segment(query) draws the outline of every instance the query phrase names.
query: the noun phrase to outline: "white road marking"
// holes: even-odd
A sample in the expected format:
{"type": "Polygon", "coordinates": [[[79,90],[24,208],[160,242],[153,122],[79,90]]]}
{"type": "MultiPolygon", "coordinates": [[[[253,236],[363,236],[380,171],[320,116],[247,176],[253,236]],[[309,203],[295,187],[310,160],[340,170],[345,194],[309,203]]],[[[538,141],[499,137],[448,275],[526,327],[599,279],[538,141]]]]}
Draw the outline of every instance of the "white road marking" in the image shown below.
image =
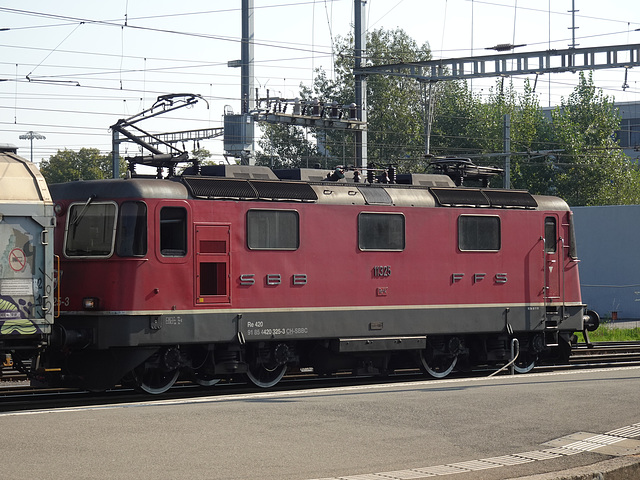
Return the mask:
{"type": "Polygon", "coordinates": [[[537,451],[531,451],[498,457],[467,461],[435,466],[423,467],[397,471],[349,476],[334,477],[314,480],[404,480],[411,479],[415,480],[425,478],[471,472],[488,469],[546,460],[574,455],[579,453],[590,452],[631,438],[640,436],[640,422],[629,426],[620,428],[604,434],[595,434],[583,440],[572,442],[557,448],[549,448],[537,451]]]}

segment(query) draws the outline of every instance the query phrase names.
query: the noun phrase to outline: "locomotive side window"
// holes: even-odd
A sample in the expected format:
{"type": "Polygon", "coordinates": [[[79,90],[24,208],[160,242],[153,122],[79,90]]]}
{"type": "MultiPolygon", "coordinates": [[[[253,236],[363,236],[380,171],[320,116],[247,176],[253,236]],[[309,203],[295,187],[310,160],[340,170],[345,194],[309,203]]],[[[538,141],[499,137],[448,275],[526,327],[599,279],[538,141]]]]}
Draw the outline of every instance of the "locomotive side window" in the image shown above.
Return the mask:
{"type": "Polygon", "coordinates": [[[70,205],[67,227],[65,234],[65,247],[64,252],[67,257],[109,257],[113,252],[116,220],[116,205],[112,203],[91,203],[91,199],[84,203],[70,205]]]}
{"type": "Polygon", "coordinates": [[[557,236],[556,219],[553,217],[545,217],[545,253],[556,253],[557,236]]]}
{"type": "Polygon", "coordinates": [[[358,217],[358,240],[360,250],[367,250],[382,251],[386,250],[397,251],[405,250],[405,219],[403,215],[399,214],[373,213],[360,213],[358,217]]]}
{"type": "Polygon", "coordinates": [[[116,253],[120,256],[126,257],[137,256],[144,256],[147,252],[147,211],[146,204],[142,202],[132,201],[126,201],[121,204],[120,208],[116,242],[116,253]]]}
{"type": "Polygon", "coordinates": [[[499,251],[501,247],[501,231],[500,218],[496,216],[481,216],[461,215],[458,219],[458,246],[461,251],[499,251]]]}
{"type": "Polygon", "coordinates": [[[299,219],[298,212],[287,210],[249,210],[247,213],[247,244],[250,249],[261,250],[296,250],[299,246],[299,219]]]}
{"type": "Polygon", "coordinates": [[[186,256],[187,250],[187,212],[185,208],[179,207],[163,207],[160,212],[160,252],[162,256],[169,257],[182,257],[186,256]]]}

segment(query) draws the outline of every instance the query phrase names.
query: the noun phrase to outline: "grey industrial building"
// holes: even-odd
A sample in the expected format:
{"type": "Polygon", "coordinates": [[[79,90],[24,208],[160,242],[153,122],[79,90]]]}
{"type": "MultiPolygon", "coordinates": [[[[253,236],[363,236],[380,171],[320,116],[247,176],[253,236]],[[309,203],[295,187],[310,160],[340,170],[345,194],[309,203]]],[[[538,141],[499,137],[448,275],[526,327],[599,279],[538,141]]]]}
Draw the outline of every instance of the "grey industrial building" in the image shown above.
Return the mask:
{"type": "Polygon", "coordinates": [[[580,279],[583,301],[604,318],[633,319],[640,319],[640,254],[638,254],[638,243],[640,239],[640,205],[615,205],[611,206],[573,207],[575,228],[578,245],[580,279]]]}
{"type": "Polygon", "coordinates": [[[616,133],[616,137],[627,155],[636,161],[640,160],[640,102],[620,102],[614,104],[619,112],[621,119],[620,129],[616,133]]]}

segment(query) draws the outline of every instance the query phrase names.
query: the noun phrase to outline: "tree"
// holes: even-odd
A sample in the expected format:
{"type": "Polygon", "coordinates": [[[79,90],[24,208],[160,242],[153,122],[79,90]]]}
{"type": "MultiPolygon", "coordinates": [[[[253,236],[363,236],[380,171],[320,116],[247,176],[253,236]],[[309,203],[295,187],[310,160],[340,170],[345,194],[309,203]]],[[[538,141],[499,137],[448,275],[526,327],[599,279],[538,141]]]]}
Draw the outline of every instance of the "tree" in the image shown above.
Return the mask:
{"type": "MultiPolygon", "coordinates": [[[[504,116],[509,113],[511,128],[511,187],[530,190],[533,194],[554,194],[564,198],[572,205],[621,204],[640,203],[640,169],[625,156],[613,136],[620,125],[612,100],[593,85],[592,78],[581,73],[575,90],[552,114],[551,122],[540,106],[536,93],[526,81],[524,93],[518,93],[511,82],[500,79],[485,99],[473,93],[465,81],[440,82],[429,89],[435,108],[430,141],[430,153],[441,156],[470,156],[478,164],[503,166],[504,116]]],[[[370,75],[367,82],[368,114],[368,166],[396,163],[401,171],[425,171],[427,161],[424,157],[425,88],[414,79],[382,75],[370,75]]],[[[267,125],[262,145],[262,164],[278,166],[305,166],[317,158],[327,167],[354,163],[353,132],[311,129],[307,133],[298,127],[267,125]]],[[[334,78],[329,78],[324,70],[318,70],[312,87],[301,86],[302,101],[337,102],[345,106],[354,101],[353,37],[338,37],[334,47],[336,57],[334,78]]],[[[373,65],[429,60],[430,52],[427,43],[420,48],[401,28],[389,32],[381,29],[370,32],[367,37],[367,63],[373,65]]]]}
{"type": "MultiPolygon", "coordinates": [[[[95,148],[83,148],[76,152],[68,149],[60,150],[48,160],[43,160],[40,166],[41,173],[48,183],[61,183],[76,180],[80,180],[103,179],[112,177],[112,157],[109,155],[101,155],[99,150],[95,148]]],[[[126,171],[126,162],[121,158],[120,161],[120,171],[124,175],[126,171]]]]}
{"type": "Polygon", "coordinates": [[[433,99],[434,105],[434,115],[431,133],[431,143],[430,153],[440,156],[465,156],[485,151],[486,147],[482,142],[488,137],[488,126],[491,122],[486,122],[487,111],[481,100],[480,96],[472,93],[465,81],[451,81],[441,83],[433,99]]]}
{"type": "MultiPolygon", "coordinates": [[[[549,127],[535,94],[526,81],[524,94],[517,94],[512,82],[505,85],[504,79],[499,79],[485,100],[470,90],[466,82],[460,81],[444,82],[441,86],[435,105],[435,112],[431,140],[431,152],[436,155],[445,156],[473,156],[475,163],[499,166],[503,165],[505,115],[510,115],[511,135],[511,152],[520,152],[511,156],[511,185],[517,188],[547,189],[543,176],[538,178],[540,159],[533,152],[549,148],[549,127]]],[[[499,177],[492,183],[496,186],[500,181],[499,177]]]]}
{"type": "MultiPolygon", "coordinates": [[[[369,77],[367,82],[368,120],[368,164],[406,163],[415,157],[421,158],[424,150],[424,132],[422,91],[419,82],[407,78],[377,75],[369,77]]],[[[314,99],[327,103],[335,101],[345,106],[355,102],[355,86],[353,76],[353,36],[337,38],[334,48],[336,58],[335,67],[335,79],[329,79],[325,71],[318,69],[312,88],[302,86],[302,98],[307,101],[314,99]]],[[[423,61],[431,58],[428,43],[420,47],[402,29],[390,30],[378,29],[367,34],[367,62],[372,65],[381,65],[391,63],[423,61]]],[[[340,164],[354,164],[355,157],[353,132],[334,130],[313,131],[329,158],[324,160],[328,167],[340,164]]]]}
{"type": "Polygon", "coordinates": [[[595,87],[591,73],[587,78],[581,71],[578,85],[567,99],[562,99],[561,105],[552,112],[554,140],[563,151],[555,165],[556,170],[555,183],[557,193],[573,205],[627,204],[640,202],[639,170],[622,151],[614,137],[614,132],[619,128],[620,119],[611,98],[603,94],[602,90],[595,87]]]}
{"type": "Polygon", "coordinates": [[[207,149],[198,147],[193,149],[190,156],[191,160],[196,160],[202,165],[213,165],[216,163],[210,159],[212,156],[211,152],[207,149]]]}
{"type": "Polygon", "coordinates": [[[625,204],[640,202],[640,171],[621,150],[614,137],[614,133],[619,127],[620,122],[612,101],[593,85],[592,77],[581,73],[575,91],[553,111],[551,121],[545,116],[535,93],[526,81],[524,93],[518,94],[511,84],[505,86],[501,78],[485,100],[473,94],[464,82],[447,82],[440,91],[436,108],[432,140],[432,152],[442,155],[491,155],[488,160],[474,159],[476,163],[502,165],[502,159],[497,153],[503,151],[503,127],[505,114],[511,115],[511,153],[511,180],[511,186],[528,190],[535,194],[553,194],[564,198],[571,205],[625,204]]]}
{"type": "Polygon", "coordinates": [[[262,126],[263,136],[258,143],[263,151],[256,154],[256,164],[268,166],[272,168],[291,168],[312,167],[317,163],[322,163],[323,158],[319,153],[317,146],[311,142],[306,138],[305,131],[301,127],[278,124],[266,124],[262,126]]]}

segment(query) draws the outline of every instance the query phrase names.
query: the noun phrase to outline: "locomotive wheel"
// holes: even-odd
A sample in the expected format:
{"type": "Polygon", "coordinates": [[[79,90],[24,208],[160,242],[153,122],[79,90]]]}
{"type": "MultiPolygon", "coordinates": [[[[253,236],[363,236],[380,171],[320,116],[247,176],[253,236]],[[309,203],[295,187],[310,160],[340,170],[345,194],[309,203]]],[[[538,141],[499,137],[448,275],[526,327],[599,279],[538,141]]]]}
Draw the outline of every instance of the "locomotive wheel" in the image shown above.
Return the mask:
{"type": "Polygon", "coordinates": [[[514,364],[514,370],[520,374],[524,374],[529,372],[536,366],[537,358],[538,357],[530,355],[523,352],[518,358],[514,364]]]}
{"type": "Polygon", "coordinates": [[[153,394],[162,394],[171,388],[177,380],[179,373],[178,369],[167,371],[161,367],[148,365],[144,363],[132,370],[132,375],[135,386],[146,393],[153,394]]]}
{"type": "Polygon", "coordinates": [[[538,360],[538,354],[544,350],[544,339],[542,335],[537,334],[528,339],[519,339],[520,343],[520,349],[514,367],[515,371],[520,374],[524,374],[530,372],[535,367],[538,360]]]}
{"type": "Polygon", "coordinates": [[[258,348],[253,348],[247,352],[247,361],[248,367],[246,375],[249,380],[255,385],[261,388],[269,388],[274,386],[282,379],[286,372],[287,368],[286,363],[279,362],[268,353],[265,359],[265,350],[258,348]]]}
{"type": "Polygon", "coordinates": [[[269,388],[274,386],[282,379],[286,372],[287,368],[286,364],[282,365],[276,365],[271,368],[267,365],[253,362],[249,364],[246,375],[253,384],[261,388],[269,388]]]}
{"type": "Polygon", "coordinates": [[[441,355],[433,357],[428,360],[425,354],[427,352],[423,350],[420,355],[420,358],[423,369],[432,377],[440,379],[445,377],[451,373],[456,366],[458,357],[456,356],[451,356],[441,355]]]}

